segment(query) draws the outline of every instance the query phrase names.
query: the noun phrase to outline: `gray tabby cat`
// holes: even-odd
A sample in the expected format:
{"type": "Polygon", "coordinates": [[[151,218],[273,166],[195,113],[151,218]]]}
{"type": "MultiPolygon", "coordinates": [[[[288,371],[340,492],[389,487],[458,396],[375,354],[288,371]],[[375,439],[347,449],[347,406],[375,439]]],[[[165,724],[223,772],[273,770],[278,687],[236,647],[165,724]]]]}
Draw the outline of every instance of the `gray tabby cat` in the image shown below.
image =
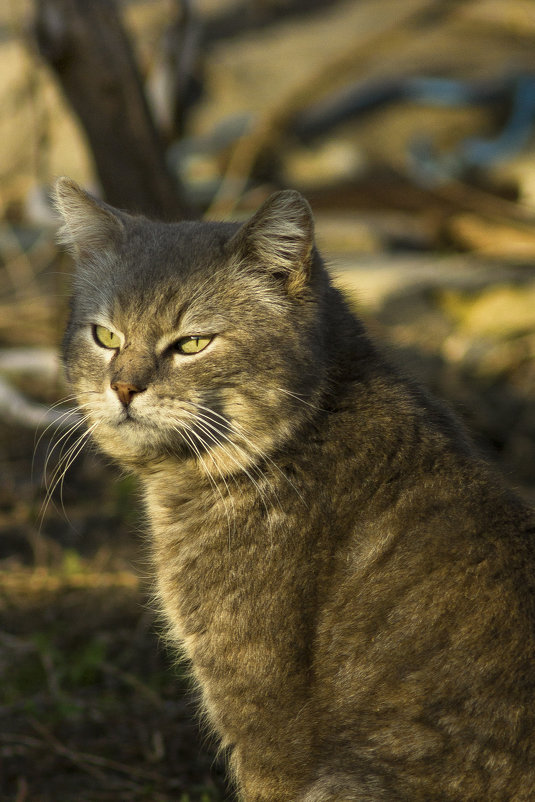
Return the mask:
{"type": "Polygon", "coordinates": [[[239,797],[244,802],[522,801],[535,800],[535,516],[480,460],[458,424],[442,406],[384,362],[330,280],[314,244],[313,222],[307,202],[295,191],[277,192],[245,225],[192,222],[167,224],[134,217],[94,200],[67,178],[57,183],[57,204],[64,221],[62,238],[77,259],[71,315],[63,346],[67,375],[98,446],[141,479],[150,520],[158,593],[171,633],[191,663],[206,713],[228,754],[239,797]]]}

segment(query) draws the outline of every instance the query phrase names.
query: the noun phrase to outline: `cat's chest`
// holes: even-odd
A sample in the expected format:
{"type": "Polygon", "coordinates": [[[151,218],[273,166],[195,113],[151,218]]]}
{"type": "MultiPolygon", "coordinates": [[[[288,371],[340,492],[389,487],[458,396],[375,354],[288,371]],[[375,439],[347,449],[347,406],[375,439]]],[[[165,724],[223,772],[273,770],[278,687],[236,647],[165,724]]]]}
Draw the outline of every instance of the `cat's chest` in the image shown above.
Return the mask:
{"type": "Polygon", "coordinates": [[[145,502],[153,534],[156,541],[162,548],[176,550],[184,555],[189,548],[203,552],[212,540],[218,541],[226,535],[231,536],[238,526],[242,527],[257,505],[257,499],[254,491],[240,485],[238,481],[230,478],[218,482],[206,476],[193,465],[172,464],[144,478],[145,502]]]}
{"type": "Polygon", "coordinates": [[[191,470],[184,469],[165,472],[150,478],[145,482],[145,501],[152,533],[154,551],[158,567],[171,566],[177,571],[185,570],[191,560],[201,560],[210,548],[210,543],[215,537],[218,541],[227,521],[227,527],[235,526],[235,504],[227,491],[217,490],[202,480],[197,473],[191,470]]]}
{"type": "MultiPolygon", "coordinates": [[[[233,586],[236,581],[237,566],[244,571],[246,564],[254,560],[254,545],[249,534],[261,526],[256,520],[257,498],[245,490],[234,487],[231,480],[219,487],[214,483],[206,482],[193,471],[177,470],[149,479],[145,485],[146,505],[151,527],[153,553],[157,571],[158,588],[165,607],[172,606],[180,619],[197,617],[210,618],[212,605],[226,605],[234,595],[233,586]]],[[[199,621],[195,626],[204,626],[199,621]]]]}
{"type": "Polygon", "coordinates": [[[288,621],[296,609],[302,608],[308,585],[303,567],[313,561],[305,539],[295,537],[296,521],[292,522],[292,514],[260,495],[258,488],[239,487],[231,494],[232,483],[218,493],[214,487],[199,486],[192,492],[191,483],[182,475],[173,482],[151,483],[147,495],[147,505],[151,523],[158,594],[174,635],[182,641],[190,655],[198,647],[203,650],[216,641],[221,649],[226,642],[279,627],[281,619],[288,621]]]}

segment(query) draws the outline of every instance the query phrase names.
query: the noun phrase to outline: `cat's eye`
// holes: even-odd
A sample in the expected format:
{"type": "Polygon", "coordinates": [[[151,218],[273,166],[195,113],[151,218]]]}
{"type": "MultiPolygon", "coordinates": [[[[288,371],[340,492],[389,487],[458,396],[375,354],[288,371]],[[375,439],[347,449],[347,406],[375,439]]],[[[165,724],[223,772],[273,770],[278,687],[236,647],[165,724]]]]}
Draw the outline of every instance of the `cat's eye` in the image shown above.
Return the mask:
{"type": "Polygon", "coordinates": [[[206,348],[210,343],[213,338],[206,336],[194,335],[181,338],[173,346],[175,350],[183,354],[188,355],[197,354],[206,348]]]}
{"type": "Polygon", "coordinates": [[[93,336],[98,345],[105,348],[112,349],[116,349],[120,347],[121,343],[119,336],[114,332],[100,325],[93,325],[93,336]]]}

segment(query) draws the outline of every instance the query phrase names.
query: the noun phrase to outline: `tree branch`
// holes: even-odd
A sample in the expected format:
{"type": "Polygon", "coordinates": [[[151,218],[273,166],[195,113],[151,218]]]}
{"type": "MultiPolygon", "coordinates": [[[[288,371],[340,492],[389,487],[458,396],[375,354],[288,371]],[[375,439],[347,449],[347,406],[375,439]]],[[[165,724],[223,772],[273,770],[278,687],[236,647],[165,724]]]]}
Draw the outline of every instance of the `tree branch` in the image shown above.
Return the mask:
{"type": "Polygon", "coordinates": [[[163,146],[148,107],[133,54],[113,0],[36,0],[35,36],[40,53],[56,74],[66,97],[85,129],[93,154],[97,172],[107,199],[113,205],[166,219],[188,216],[178,182],[166,166],[163,146]]]}

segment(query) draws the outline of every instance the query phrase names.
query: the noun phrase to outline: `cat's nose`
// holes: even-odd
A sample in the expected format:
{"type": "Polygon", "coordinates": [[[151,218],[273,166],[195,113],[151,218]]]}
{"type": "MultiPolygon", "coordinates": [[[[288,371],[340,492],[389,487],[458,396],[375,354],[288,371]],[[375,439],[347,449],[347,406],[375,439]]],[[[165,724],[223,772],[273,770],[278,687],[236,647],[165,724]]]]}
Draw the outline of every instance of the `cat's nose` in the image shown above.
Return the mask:
{"type": "Polygon", "coordinates": [[[129,405],[134,395],[143,391],[147,388],[137,386],[127,382],[117,381],[111,383],[111,387],[117,394],[120,400],[125,407],[129,405]]]}

